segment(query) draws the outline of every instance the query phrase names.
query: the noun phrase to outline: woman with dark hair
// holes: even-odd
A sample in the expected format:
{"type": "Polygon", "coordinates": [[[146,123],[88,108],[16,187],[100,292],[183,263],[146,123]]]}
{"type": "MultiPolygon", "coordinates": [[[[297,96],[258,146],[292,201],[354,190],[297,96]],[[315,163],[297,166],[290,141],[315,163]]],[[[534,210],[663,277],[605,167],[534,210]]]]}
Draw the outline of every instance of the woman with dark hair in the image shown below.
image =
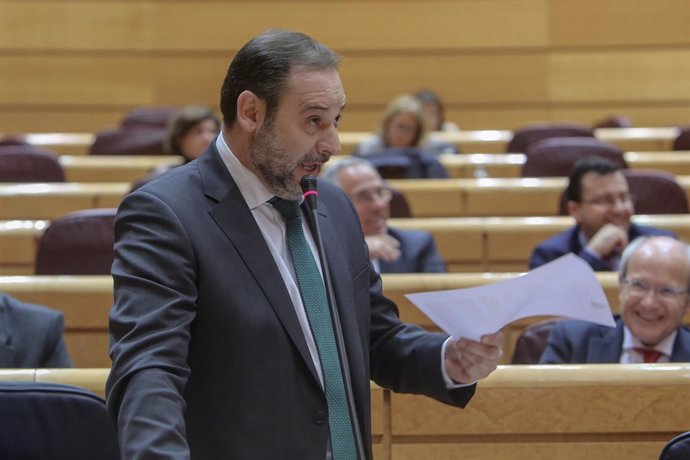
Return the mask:
{"type": "Polygon", "coordinates": [[[166,151],[170,154],[183,156],[187,162],[199,157],[206,149],[210,143],[220,131],[220,121],[209,108],[201,106],[188,106],[181,109],[171,117],[167,127],[167,133],[165,145],[166,151]]]}

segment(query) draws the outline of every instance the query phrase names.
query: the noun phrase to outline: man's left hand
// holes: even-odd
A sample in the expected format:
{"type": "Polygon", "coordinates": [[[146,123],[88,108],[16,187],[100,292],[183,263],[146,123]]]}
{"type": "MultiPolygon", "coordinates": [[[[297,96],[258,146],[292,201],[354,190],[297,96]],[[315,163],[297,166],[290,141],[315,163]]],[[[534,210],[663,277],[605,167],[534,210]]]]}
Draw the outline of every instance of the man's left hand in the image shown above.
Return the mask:
{"type": "Polygon", "coordinates": [[[503,354],[504,335],[500,332],[482,336],[479,342],[463,338],[451,341],[447,344],[444,358],[446,371],[449,377],[458,384],[465,384],[475,382],[486,377],[497,368],[498,363],[503,354]]]}

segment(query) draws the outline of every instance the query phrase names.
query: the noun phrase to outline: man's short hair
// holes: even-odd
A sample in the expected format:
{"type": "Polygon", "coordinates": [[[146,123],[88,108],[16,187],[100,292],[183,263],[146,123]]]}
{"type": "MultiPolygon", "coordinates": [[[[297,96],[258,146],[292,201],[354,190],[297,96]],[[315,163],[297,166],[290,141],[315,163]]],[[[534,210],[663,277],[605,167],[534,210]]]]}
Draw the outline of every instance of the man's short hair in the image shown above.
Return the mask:
{"type": "Polygon", "coordinates": [[[294,68],[332,68],[337,69],[341,57],[325,46],[303,33],[283,30],[269,30],[251,40],[240,49],[231,62],[221,88],[220,106],[225,126],[232,126],[236,120],[237,102],[239,95],[244,91],[250,91],[263,100],[266,104],[266,115],[267,121],[273,120],[281,97],[286,89],[288,77],[294,68]]]}
{"type": "Polygon", "coordinates": [[[615,172],[621,170],[620,166],[606,158],[590,155],[578,159],[574,164],[569,175],[569,183],[566,190],[566,198],[570,201],[580,202],[582,198],[581,191],[581,185],[583,176],[589,172],[593,172],[600,175],[607,175],[615,172]]]}
{"type": "MultiPolygon", "coordinates": [[[[629,261],[633,253],[649,240],[655,238],[673,238],[669,237],[656,235],[643,235],[632,240],[626,247],[621,256],[619,267],[619,276],[622,278],[626,278],[628,269],[629,261]]],[[[688,288],[690,289],[690,246],[686,243],[680,241],[685,248],[685,253],[688,266],[688,279],[686,283],[688,288]]]]}
{"type": "Polygon", "coordinates": [[[355,156],[347,156],[331,164],[327,165],[319,176],[322,179],[340,186],[339,176],[342,171],[353,166],[364,165],[369,167],[378,174],[378,170],[371,162],[364,158],[355,156]]]}

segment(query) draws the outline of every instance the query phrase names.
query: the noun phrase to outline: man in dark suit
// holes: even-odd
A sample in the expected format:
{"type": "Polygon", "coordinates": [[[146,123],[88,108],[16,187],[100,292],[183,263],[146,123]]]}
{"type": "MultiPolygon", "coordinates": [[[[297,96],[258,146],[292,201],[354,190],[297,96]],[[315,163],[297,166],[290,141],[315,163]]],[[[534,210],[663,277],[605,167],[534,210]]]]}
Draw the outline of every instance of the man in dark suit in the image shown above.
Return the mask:
{"type": "Polygon", "coordinates": [[[547,347],[541,356],[540,363],[632,363],[655,362],[690,362],[690,329],[683,325],[683,319],[690,306],[690,249],[685,243],[666,236],[643,236],[628,245],[622,255],[620,275],[620,316],[616,320],[616,328],[611,328],[580,321],[558,321],[551,331],[547,347]]]}
{"type": "Polygon", "coordinates": [[[341,187],[351,200],[359,217],[372,262],[380,273],[442,273],[447,271],[444,261],[438,252],[432,235],[428,232],[416,230],[408,230],[389,227],[391,191],[386,185],[377,170],[368,160],[357,157],[347,157],[329,165],[324,170],[320,177],[341,187]]]}
{"type": "Polygon", "coordinates": [[[540,266],[570,252],[577,254],[587,262],[596,271],[616,271],[620,254],[629,242],[642,235],[663,235],[674,236],[672,232],[664,230],[632,223],[631,218],[634,213],[634,207],[626,179],[618,166],[607,159],[595,156],[588,156],[580,159],[575,163],[569,177],[569,182],[566,192],[568,213],[576,220],[576,225],[536,246],[529,260],[529,269],[540,266]]]}
{"type": "Polygon", "coordinates": [[[22,302],[4,293],[0,293],[0,368],[67,368],[73,366],[63,337],[64,331],[63,313],[41,306],[22,302]]]}
{"type": "MultiPolygon", "coordinates": [[[[322,347],[324,327],[311,320],[315,304],[304,292],[302,259],[292,260],[294,238],[301,239],[301,255],[318,266],[314,239],[307,223],[314,214],[306,212],[299,231],[295,217],[282,218],[283,200],[302,200],[301,177],[319,172],[323,163],[340,150],[337,128],[345,102],[336,53],[303,34],[285,31],[267,31],[244,45],[231,63],[220,93],[224,128],[202,157],[177,168],[125,197],[118,212],[113,270],[115,297],[110,317],[112,367],[106,386],[109,411],[117,425],[123,459],[216,459],[337,459],[343,447],[352,451],[354,442],[332,434],[345,418],[359,424],[348,432],[362,435],[365,457],[370,459],[370,379],[395,391],[425,394],[452,405],[465,406],[473,394],[475,382],[496,369],[504,337],[499,333],[483,336],[481,341],[455,340],[400,322],[395,305],[382,295],[381,279],[372,268],[356,214],[344,193],[329,183],[319,183],[318,218],[347,358],[343,365],[349,372],[355,413],[330,402],[346,396],[342,386],[324,387],[325,378],[341,371],[322,347]]],[[[309,289],[320,289],[312,277],[309,289]]]]}

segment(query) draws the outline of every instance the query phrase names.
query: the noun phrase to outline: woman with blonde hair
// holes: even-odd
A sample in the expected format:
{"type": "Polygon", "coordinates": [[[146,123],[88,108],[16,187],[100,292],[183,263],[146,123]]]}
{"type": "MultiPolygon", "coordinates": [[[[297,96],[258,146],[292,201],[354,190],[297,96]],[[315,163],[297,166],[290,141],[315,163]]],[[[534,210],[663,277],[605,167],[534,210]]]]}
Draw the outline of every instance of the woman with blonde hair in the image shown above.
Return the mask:
{"type": "Polygon", "coordinates": [[[421,149],[436,155],[444,153],[458,153],[457,149],[453,144],[428,138],[428,124],[427,117],[422,104],[415,96],[408,94],[403,94],[392,101],[384,112],[379,133],[371,136],[360,143],[356,148],[354,154],[361,156],[367,156],[391,147],[400,148],[412,147],[421,149]]]}

